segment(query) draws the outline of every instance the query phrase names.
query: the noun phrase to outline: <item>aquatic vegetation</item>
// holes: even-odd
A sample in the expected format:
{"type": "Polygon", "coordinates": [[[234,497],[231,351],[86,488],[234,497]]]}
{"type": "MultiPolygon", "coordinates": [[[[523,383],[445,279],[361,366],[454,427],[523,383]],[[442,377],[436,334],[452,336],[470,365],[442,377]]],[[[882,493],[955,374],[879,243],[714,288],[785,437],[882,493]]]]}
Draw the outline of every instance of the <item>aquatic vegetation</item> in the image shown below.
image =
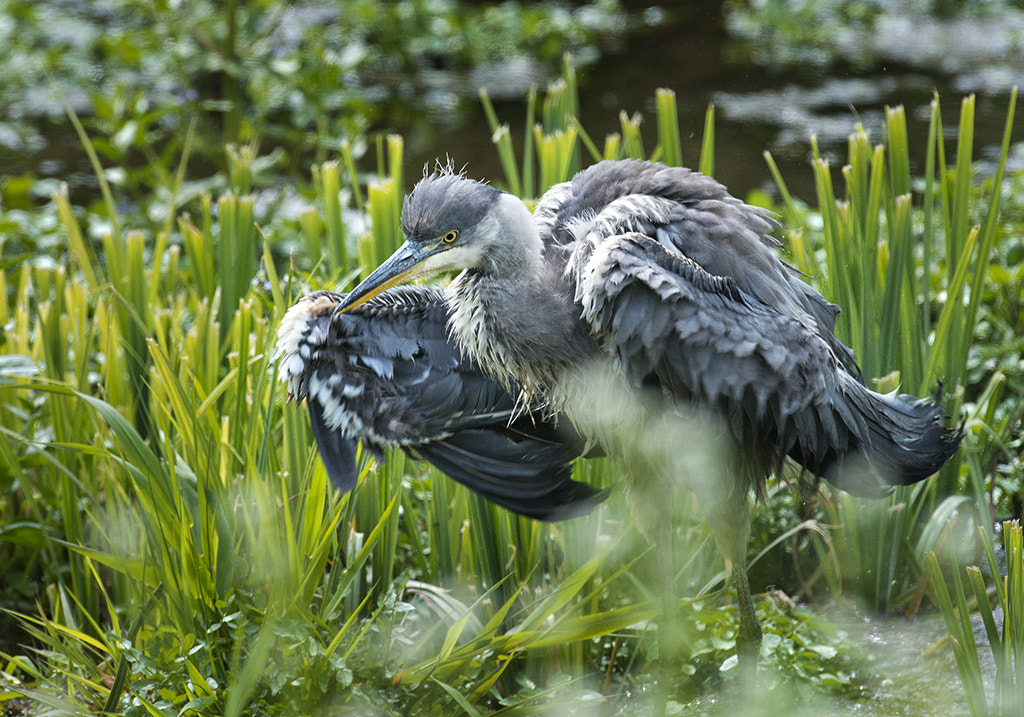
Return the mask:
{"type": "Polygon", "coordinates": [[[965,572],[954,554],[951,569],[953,587],[947,587],[947,579],[934,552],[927,555],[929,575],[945,620],[972,717],[1007,716],[1019,713],[1024,705],[1024,576],[1024,539],[1019,521],[1002,522],[1003,560],[997,558],[995,546],[987,528],[980,529],[979,534],[987,560],[987,577],[978,566],[967,567],[965,572]],[[995,665],[995,678],[988,684],[981,667],[980,657],[983,652],[989,652],[995,665]],[[973,608],[979,615],[987,645],[976,635],[981,632],[971,614],[973,608]]]}
{"type": "Polygon", "coordinates": [[[572,9],[558,5],[506,3],[481,6],[449,0],[420,0],[287,3],[275,0],[170,2],[123,0],[70,3],[55,0],[0,0],[0,42],[6,50],[0,58],[0,158],[6,149],[11,173],[64,178],[74,191],[95,191],[95,177],[61,150],[76,142],[64,105],[68,105],[83,118],[98,153],[116,168],[107,176],[136,204],[168,184],[180,156],[189,152],[189,179],[200,179],[225,170],[223,145],[254,141],[280,149],[290,171],[333,154],[341,141],[348,141],[360,157],[365,150],[364,131],[399,125],[410,127],[429,119],[455,123],[466,100],[472,103],[479,85],[512,94],[556,76],[563,52],[574,52],[583,65],[598,58],[601,40],[625,33],[626,19],[615,0],[595,0],[572,9]]]}
{"type": "Polygon", "coordinates": [[[939,0],[910,3],[878,0],[732,0],[727,3],[726,23],[730,33],[729,53],[734,61],[747,60],[773,71],[792,71],[813,74],[828,68],[850,68],[856,71],[895,65],[930,70],[964,78],[969,87],[986,87],[987,91],[1004,93],[1020,82],[1021,47],[1018,39],[1024,20],[1019,3],[1008,0],[984,2],[951,2],[939,0]]]}
{"type": "MultiPolygon", "coordinates": [[[[117,135],[96,131],[95,118],[82,127],[82,155],[93,151],[99,199],[84,207],[60,190],[44,206],[37,192],[58,189],[29,180],[5,184],[0,222],[0,590],[6,612],[0,617],[0,701],[81,712],[239,714],[316,713],[348,708],[402,714],[643,707],[657,663],[658,600],[647,543],[634,529],[620,489],[596,514],[560,526],[540,525],[496,509],[398,453],[381,466],[362,455],[363,480],[350,496],[331,495],[303,412],[284,402],[269,351],[283,310],[309,288],[342,283],[390,253],[398,240],[404,143],[396,135],[377,141],[377,172],[356,170],[356,143],[330,145],[312,173],[296,178],[278,153],[238,145],[207,159],[225,167],[217,181],[196,181],[189,158],[200,146],[186,132],[159,162],[171,167],[130,188],[117,182],[123,154],[109,151],[117,135]]],[[[948,375],[947,400],[964,408],[969,438],[963,460],[929,492],[882,503],[878,522],[865,522],[862,509],[825,493],[810,508],[773,499],[755,510],[753,551],[765,585],[791,585],[808,600],[845,600],[858,593],[879,610],[900,610],[923,594],[923,555],[962,525],[945,518],[978,516],[989,494],[1000,516],[1019,508],[1021,373],[1013,358],[1019,348],[1020,204],[1011,192],[1023,175],[974,177],[969,153],[919,179],[902,163],[899,112],[894,110],[884,151],[854,131],[845,192],[822,192],[815,211],[782,193],[792,260],[853,308],[844,327],[888,388],[897,383],[884,342],[899,344],[900,380],[925,388],[948,375]],[[845,287],[829,263],[858,265],[864,284],[845,287]],[[932,208],[930,256],[921,247],[926,215],[914,204],[926,196],[932,208]],[[947,311],[972,317],[974,343],[957,334],[947,311]],[[917,293],[885,293],[893,277],[917,293]],[[918,319],[914,344],[897,340],[918,319]]],[[[681,142],[673,93],[657,93],[657,138],[645,147],[639,116],[620,115],[620,132],[595,143],[580,120],[573,72],[567,67],[562,80],[528,100],[527,146],[517,153],[495,113],[494,133],[511,188],[528,196],[565,177],[586,158],[648,155],[678,163],[681,142]]],[[[882,687],[866,650],[820,615],[772,591],[757,602],[766,627],[764,701],[789,714],[813,694],[838,715],[882,687]]],[[[736,618],[722,585],[724,569],[688,496],[678,496],[674,530],[684,563],[678,577],[691,632],[676,695],[681,710],[701,711],[701,699],[728,692],[736,618]]],[[[618,479],[611,464],[598,458],[578,465],[580,480],[612,487],[618,479]]],[[[709,112],[699,166],[714,171],[713,112],[709,112]]],[[[819,157],[812,170],[824,185],[828,168],[819,157]]]]}

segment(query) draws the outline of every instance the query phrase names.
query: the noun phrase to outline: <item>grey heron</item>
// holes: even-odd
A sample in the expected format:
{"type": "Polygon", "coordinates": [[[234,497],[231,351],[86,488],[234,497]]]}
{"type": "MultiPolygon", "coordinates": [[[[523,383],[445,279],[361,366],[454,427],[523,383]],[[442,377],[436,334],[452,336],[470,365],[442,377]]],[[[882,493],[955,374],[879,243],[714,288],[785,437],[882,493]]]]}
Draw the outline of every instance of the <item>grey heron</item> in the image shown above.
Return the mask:
{"type": "MultiPolygon", "coordinates": [[[[693,409],[726,444],[730,477],[724,481],[691,481],[721,550],[731,566],[740,612],[737,652],[743,664],[756,664],[761,635],[746,575],[749,497],[788,456],[806,471],[855,494],[882,494],[889,486],[915,483],[936,472],[958,448],[961,431],[944,427],[946,417],[938,402],[875,392],[866,387],[853,354],[834,334],[837,309],[776,255],[772,232],[780,226],[771,213],[734,199],[719,182],[693,171],[650,162],[623,160],[597,163],[544,193],[532,213],[519,198],[446,170],[424,177],[406,198],[401,219],[406,242],[349,294],[336,310],[340,315],[384,289],[414,277],[459,271],[450,286],[450,332],[487,373],[520,386],[525,400],[545,402],[586,429],[585,407],[597,376],[609,377],[636,403],[642,422],[656,423],[663,417],[693,409]]],[[[661,468],[632,447],[634,439],[615,435],[615,422],[596,425],[597,437],[613,456],[621,453],[634,483],[670,481],[671,466],[661,468]]],[[[657,491],[648,491],[639,502],[657,502],[657,491]]]]}
{"type": "Polygon", "coordinates": [[[587,512],[608,494],[571,479],[573,461],[585,447],[580,437],[536,411],[517,410],[514,397],[480,370],[447,336],[448,309],[443,292],[431,289],[401,286],[346,314],[334,314],[345,296],[321,290],[300,299],[286,314],[280,326],[277,345],[280,377],[287,383],[289,396],[307,404],[315,441],[331,480],[346,493],[357,484],[356,449],[358,440],[380,459],[385,445],[399,446],[412,455],[427,460],[450,477],[493,502],[522,515],[541,520],[561,520],[587,512]]]}

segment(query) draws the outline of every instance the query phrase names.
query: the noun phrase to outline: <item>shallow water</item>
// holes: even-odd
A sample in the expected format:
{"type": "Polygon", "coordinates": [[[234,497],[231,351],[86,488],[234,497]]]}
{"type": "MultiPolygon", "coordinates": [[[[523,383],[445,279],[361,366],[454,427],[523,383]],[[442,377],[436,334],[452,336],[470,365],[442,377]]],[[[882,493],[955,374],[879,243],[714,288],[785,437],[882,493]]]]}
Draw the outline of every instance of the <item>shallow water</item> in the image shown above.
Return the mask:
{"type": "MultiPolygon", "coordinates": [[[[648,150],[654,145],[654,91],[662,86],[676,91],[685,163],[696,166],[706,107],[717,105],[716,176],[740,197],[755,188],[773,188],[762,153],[770,149],[794,195],[813,201],[809,136],[817,135],[822,150],[837,169],[844,161],[846,138],[859,120],[880,140],[884,106],[902,104],[907,108],[915,170],[923,164],[929,108],[935,90],[942,96],[947,136],[955,135],[961,97],[972,92],[979,96],[976,117],[976,157],[990,156],[1001,138],[1010,88],[1024,83],[1024,11],[1001,10],[999,0],[976,4],[984,14],[954,18],[935,18],[912,13],[913,3],[877,0],[891,11],[871,28],[831,27],[835,37],[829,58],[803,53],[800,65],[764,59],[786,53],[785,42],[764,48],[755,43],[744,45],[727,31],[720,1],[654,4],[648,0],[619,0],[641,27],[602,48],[601,60],[580,70],[580,118],[598,145],[606,133],[619,131],[618,111],[639,112],[648,120],[644,132],[648,150]]],[[[447,157],[474,176],[501,181],[501,170],[476,93],[480,85],[488,87],[502,121],[509,123],[520,149],[526,104],[518,98],[531,83],[544,87],[550,67],[524,60],[460,74],[426,70],[424,81],[435,91],[434,111],[414,126],[386,127],[405,135],[407,144],[406,177],[416,178],[424,165],[447,157]]],[[[0,116],[27,116],[27,125],[0,122],[0,163],[8,175],[30,174],[67,180],[73,189],[93,187],[92,171],[70,127],[47,118],[64,112],[43,89],[0,116]],[[16,125],[26,130],[28,140],[16,134],[16,125]]],[[[293,25],[319,21],[329,7],[313,3],[282,21],[283,35],[293,25]]],[[[84,93],[68,97],[81,113],[89,110],[84,93]]],[[[1018,113],[1016,141],[1024,142],[1024,111],[1018,113]]],[[[1013,161],[1024,167],[1023,148],[1013,161]]]]}
{"type": "Polygon", "coordinates": [[[935,614],[913,619],[899,618],[875,618],[844,621],[838,617],[835,622],[852,635],[859,635],[861,644],[867,653],[873,657],[876,671],[885,676],[879,690],[848,710],[835,713],[878,716],[889,715],[896,717],[956,717],[969,714],[962,687],[949,644],[945,641],[946,629],[941,616],[935,614]]]}
{"type": "Polygon", "coordinates": [[[829,616],[834,624],[858,643],[871,660],[873,672],[881,677],[879,684],[866,689],[860,699],[797,690],[784,686],[718,690],[680,708],[682,715],[727,715],[746,714],[785,717],[965,717],[969,714],[949,644],[941,642],[946,633],[941,615],[930,615],[913,619],[837,615],[829,616]]]}

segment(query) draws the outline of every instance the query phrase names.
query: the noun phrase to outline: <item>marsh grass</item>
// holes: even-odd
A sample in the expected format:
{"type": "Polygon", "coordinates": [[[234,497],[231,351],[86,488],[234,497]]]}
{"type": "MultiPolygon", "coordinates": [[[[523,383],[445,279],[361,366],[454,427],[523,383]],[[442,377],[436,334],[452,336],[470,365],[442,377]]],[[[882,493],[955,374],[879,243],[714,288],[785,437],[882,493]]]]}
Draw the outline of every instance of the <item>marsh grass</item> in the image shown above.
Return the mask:
{"type": "Polygon", "coordinates": [[[928,575],[949,632],[950,642],[972,717],[1007,717],[1018,714],[1024,706],[1024,577],[1024,541],[1019,521],[1007,521],[1002,524],[1003,560],[998,560],[993,540],[987,526],[979,529],[978,537],[984,548],[987,574],[975,565],[964,568],[955,550],[949,552],[945,571],[935,551],[927,554],[928,575]],[[981,665],[982,652],[988,652],[995,665],[994,679],[987,680],[981,665]],[[988,643],[979,642],[979,633],[983,634],[988,643]],[[972,608],[977,614],[977,620],[972,618],[972,608]]]}
{"type": "MultiPolygon", "coordinates": [[[[279,275],[268,242],[262,246],[266,284],[256,283],[258,240],[249,185],[251,153],[234,152],[231,192],[198,198],[195,214],[177,217],[180,244],[114,228],[94,253],[65,195],[53,198],[68,237],[68,268],[24,264],[16,276],[1,381],[5,473],[26,497],[18,522],[5,525],[4,542],[35,550],[50,590],[7,614],[33,648],[4,647],[4,699],[20,694],[41,705],[79,712],[239,714],[262,710],[309,714],[332,704],[365,709],[391,704],[395,713],[489,704],[531,674],[547,681],[552,663],[573,676],[589,673],[596,639],[651,619],[656,611],[625,584],[636,559],[622,519],[603,512],[566,527],[536,523],[502,511],[398,454],[381,466],[363,458],[366,478],[350,496],[331,495],[302,407],[284,403],[271,354],[277,320],[313,279],[291,268],[279,275]]],[[[364,187],[345,171],[348,161],[319,166],[313,184],[323,221],[303,216],[299,229],[306,246],[327,256],[320,269],[339,283],[357,275],[356,254],[364,267],[379,263],[400,241],[402,139],[390,136],[381,146],[381,171],[364,187]],[[345,186],[364,208],[370,231],[349,243],[339,200],[345,186]]],[[[521,701],[552,699],[546,689],[537,689],[521,701]]],[[[612,483],[610,475],[590,470],[593,483],[612,483]]],[[[619,665],[612,659],[606,676],[611,680],[619,665]]]]}
{"type": "MultiPolygon", "coordinates": [[[[1003,377],[996,372],[976,400],[965,406],[969,353],[980,317],[979,308],[1000,228],[1002,189],[1015,114],[1016,92],[1009,101],[1002,144],[987,203],[972,203],[972,155],[975,104],[973,96],[962,101],[954,165],[947,165],[942,113],[938,97],[933,100],[923,181],[916,182],[910,173],[909,144],[903,107],[887,108],[882,142],[875,144],[861,126],[849,138],[847,163],[841,168],[842,192],[833,183],[834,172],[812,141],[813,171],[822,226],[819,246],[799,228],[790,234],[794,265],[818,282],[825,296],[842,307],[836,331],[855,351],[865,376],[878,390],[925,394],[942,392],[943,404],[953,423],[964,420],[965,440],[959,456],[948,462],[937,478],[895,491],[885,502],[840,495],[826,506],[827,521],[839,527],[833,542],[817,544],[825,558],[826,576],[835,594],[856,594],[875,611],[892,612],[915,609],[923,590],[924,556],[956,511],[987,511],[985,467],[1008,438],[1014,426],[1005,420],[995,426],[995,411],[1002,394],[1003,377]]],[[[802,218],[769,154],[765,153],[783,197],[783,212],[790,226],[799,227],[802,218]]]]}
{"type": "MultiPolygon", "coordinates": [[[[304,407],[285,402],[272,353],[276,326],[287,307],[309,289],[348,283],[384,259],[401,242],[402,139],[380,137],[375,175],[357,175],[350,145],[312,171],[311,205],[294,223],[255,227],[252,148],[231,149],[229,191],[189,203],[190,212],[169,212],[154,233],[123,230],[98,157],[82,129],[83,148],[93,157],[111,222],[99,246],[91,242],[66,194],[54,196],[54,209],[68,239],[61,261],[14,264],[3,272],[5,341],[0,359],[0,480],[16,502],[3,504],[1,567],[23,599],[4,613],[20,636],[2,647],[2,700],[27,697],[43,708],[75,714],[315,714],[346,710],[393,714],[520,712],[569,704],[627,703],[629,690],[643,691],[655,672],[660,604],[653,555],[635,528],[621,487],[593,514],[559,525],[540,524],[500,510],[398,451],[382,464],[361,455],[361,481],[349,496],[333,493],[315,450],[304,407]],[[275,246],[290,238],[302,251],[289,261],[275,260],[275,246]]],[[[946,270],[937,238],[921,271],[912,247],[894,248],[879,239],[882,225],[910,240],[911,204],[879,177],[881,158],[859,133],[851,143],[856,200],[822,204],[831,235],[821,262],[809,231],[794,233],[794,255],[808,273],[831,278],[829,251],[844,251],[856,227],[863,281],[849,287],[853,315],[870,322],[897,305],[897,334],[914,320],[932,322],[931,298],[958,286],[968,316],[994,218],[975,233],[963,228],[962,182],[930,181],[925,195],[948,210],[925,221],[964,232],[944,253],[971,261],[946,270]],[[894,279],[919,286],[914,301],[874,296],[894,279]]],[[[577,119],[576,82],[569,63],[563,77],[543,95],[529,95],[521,156],[484,96],[508,186],[530,200],[592,159],[646,156],[639,117],[621,114],[621,130],[597,146],[577,119]]],[[[688,662],[675,689],[680,700],[718,682],[735,636],[735,614],[721,588],[724,570],[689,493],[678,492],[673,534],[681,560],[674,577],[683,595],[688,662]]],[[[765,599],[757,607],[772,636],[764,660],[783,677],[835,694],[856,693],[871,677],[858,672],[856,650],[814,616],[765,599]]],[[[854,524],[857,506],[835,508],[836,538],[819,543],[834,589],[845,593],[854,581],[837,566],[886,558],[897,573],[913,560],[904,543],[918,535],[936,499],[929,493],[902,511],[892,534],[854,524]]],[[[900,352],[918,386],[942,378],[949,359],[929,361],[941,334],[928,322],[900,352]]],[[[658,92],[657,140],[649,156],[681,162],[674,95],[658,92]]],[[[1001,393],[996,382],[971,413],[978,458],[969,480],[983,480],[985,423],[1001,393]]],[[[593,485],[615,487],[620,479],[607,459],[580,461],[577,477],[593,485]]],[[[709,111],[699,167],[714,170],[713,109],[709,111]]],[[[784,209],[794,228],[805,215],[790,199],[784,209]]],[[[946,394],[960,402],[958,368],[946,394]]],[[[182,171],[167,192],[182,193],[182,171]]]]}

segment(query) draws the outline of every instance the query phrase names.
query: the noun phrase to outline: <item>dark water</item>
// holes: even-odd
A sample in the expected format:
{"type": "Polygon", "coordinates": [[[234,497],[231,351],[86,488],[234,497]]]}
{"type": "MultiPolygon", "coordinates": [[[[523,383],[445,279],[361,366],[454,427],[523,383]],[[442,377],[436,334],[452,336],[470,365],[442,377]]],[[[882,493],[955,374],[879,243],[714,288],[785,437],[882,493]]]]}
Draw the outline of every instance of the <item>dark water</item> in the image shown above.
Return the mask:
{"type": "MultiPolygon", "coordinates": [[[[716,177],[741,197],[752,189],[773,187],[762,153],[770,149],[792,192],[805,200],[814,200],[809,137],[815,134],[822,150],[837,168],[846,160],[846,138],[860,121],[879,142],[885,106],[904,105],[907,113],[914,170],[923,167],[931,102],[935,91],[940,93],[946,137],[956,134],[962,96],[977,94],[975,158],[990,157],[1001,140],[1011,86],[1024,82],[1024,14],[999,11],[984,17],[936,19],[906,14],[901,3],[890,3],[892,12],[869,30],[838,31],[836,58],[828,65],[779,69],[742,59],[750,51],[728,35],[720,2],[680,3],[681,9],[645,12],[646,3],[625,3],[636,17],[664,18],[660,24],[629,34],[617,47],[607,48],[600,62],[579,72],[581,121],[599,147],[606,133],[619,131],[619,109],[643,114],[645,147],[652,149],[656,139],[654,92],[664,86],[676,92],[685,163],[697,164],[706,107],[716,105],[716,177]]],[[[471,176],[499,180],[502,176],[485,118],[478,109],[463,126],[411,141],[407,176],[417,176],[423,163],[449,154],[458,166],[465,164],[471,176]]],[[[521,147],[525,102],[508,101],[497,104],[499,119],[510,124],[517,147],[521,147]]],[[[1024,142],[1024,111],[1018,111],[1014,141],[1024,142]]],[[[1024,164],[1024,154],[1019,146],[1014,156],[1018,165],[1024,164]]]]}
{"type": "MultiPolygon", "coordinates": [[[[1010,87],[1024,84],[1024,11],[1001,8],[1001,0],[971,3],[974,13],[946,19],[912,13],[910,1],[874,0],[887,11],[872,26],[830,27],[831,53],[805,53],[799,63],[779,62],[776,56],[797,53],[785,40],[742,43],[728,19],[723,0],[695,0],[654,5],[648,0],[620,0],[632,19],[634,30],[602,47],[601,60],[579,69],[580,113],[584,127],[600,147],[605,134],[619,131],[619,110],[645,117],[644,138],[649,151],[656,142],[654,91],[662,86],[676,91],[685,163],[696,166],[706,107],[716,105],[716,176],[740,197],[757,188],[774,188],[761,153],[770,149],[794,195],[814,201],[809,138],[813,133],[836,170],[844,163],[846,137],[860,120],[879,141],[885,105],[905,105],[909,121],[912,157],[918,170],[923,166],[930,104],[935,90],[941,95],[947,137],[956,134],[961,96],[977,93],[975,158],[991,157],[1002,136],[1010,87]]],[[[432,79],[453,89],[447,96],[462,97],[459,119],[446,123],[444,106],[416,126],[386,128],[406,135],[406,177],[416,178],[425,164],[448,157],[474,177],[500,182],[503,174],[475,91],[483,82],[494,98],[516,96],[532,81],[543,88],[557,70],[523,63],[514,66],[476,70],[467,77],[432,79]]],[[[43,114],[34,130],[35,144],[7,137],[12,127],[0,124],[0,168],[5,175],[33,174],[61,179],[93,196],[96,184],[79,142],[66,124],[52,124],[43,114]]],[[[526,101],[510,99],[495,102],[500,119],[511,126],[517,147],[521,149],[526,101]]],[[[1015,142],[1024,142],[1024,107],[1016,119],[1015,142]]],[[[1012,161],[1024,167],[1024,145],[1018,145],[1012,161]]],[[[364,158],[367,170],[376,165],[374,157],[364,158]]]]}

